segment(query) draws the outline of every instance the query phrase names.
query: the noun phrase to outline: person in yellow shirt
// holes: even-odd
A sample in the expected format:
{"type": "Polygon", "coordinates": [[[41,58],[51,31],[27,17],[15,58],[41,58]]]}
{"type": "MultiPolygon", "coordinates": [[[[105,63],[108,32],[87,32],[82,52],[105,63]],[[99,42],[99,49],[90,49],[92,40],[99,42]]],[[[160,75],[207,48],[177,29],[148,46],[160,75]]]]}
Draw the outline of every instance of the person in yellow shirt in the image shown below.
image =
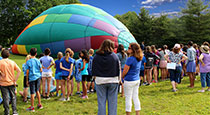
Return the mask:
{"type": "Polygon", "coordinates": [[[15,90],[16,82],[20,76],[21,70],[15,62],[9,59],[9,54],[10,54],[8,50],[4,50],[1,52],[1,56],[4,58],[1,60],[0,61],[0,87],[3,99],[4,110],[4,114],[7,115],[11,114],[10,113],[9,108],[9,93],[10,93],[12,105],[13,115],[17,115],[16,100],[15,90]],[[16,71],[17,72],[16,77],[14,71],[16,71]]]}

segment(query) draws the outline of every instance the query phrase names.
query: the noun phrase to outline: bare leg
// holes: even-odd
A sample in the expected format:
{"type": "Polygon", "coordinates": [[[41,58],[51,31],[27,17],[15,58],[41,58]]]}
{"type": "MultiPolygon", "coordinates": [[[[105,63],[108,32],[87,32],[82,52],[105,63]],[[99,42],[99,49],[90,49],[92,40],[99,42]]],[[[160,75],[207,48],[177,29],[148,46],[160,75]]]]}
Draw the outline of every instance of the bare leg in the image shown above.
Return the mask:
{"type": "Polygon", "coordinates": [[[80,82],[77,82],[77,92],[80,92],[80,82]]]}
{"type": "Polygon", "coordinates": [[[70,87],[71,83],[70,80],[67,80],[67,99],[70,95],[70,87]]]}
{"type": "Polygon", "coordinates": [[[59,90],[59,81],[61,80],[56,80],[56,94],[58,94],[59,90]]]}
{"type": "Polygon", "coordinates": [[[61,80],[61,84],[62,83],[61,85],[62,95],[63,93],[62,97],[65,98],[65,80],[61,80]]]}
{"type": "Polygon", "coordinates": [[[50,91],[50,87],[51,77],[47,77],[47,97],[49,97],[50,91]]]}
{"type": "Polygon", "coordinates": [[[136,111],[136,115],[140,115],[140,111],[136,111]]]}
{"type": "Polygon", "coordinates": [[[130,115],[131,112],[127,112],[126,110],[126,115],[130,115]]]}
{"type": "Polygon", "coordinates": [[[23,97],[25,102],[27,100],[28,88],[24,88],[23,93],[23,97]]]}
{"type": "Polygon", "coordinates": [[[157,67],[154,67],[153,73],[154,71],[154,77],[156,83],[158,81],[157,74],[158,76],[157,67]]]}
{"type": "Polygon", "coordinates": [[[31,107],[34,107],[34,98],[35,94],[31,94],[31,107]]]}
{"type": "Polygon", "coordinates": [[[38,104],[41,105],[41,100],[39,90],[38,92],[37,90],[36,95],[38,99],[38,104]]]}
{"type": "Polygon", "coordinates": [[[74,94],[73,93],[74,86],[73,79],[73,77],[70,82],[71,86],[71,91],[70,95],[74,94]]]}
{"type": "Polygon", "coordinates": [[[45,96],[45,86],[46,78],[44,77],[42,77],[42,94],[44,98],[45,96]]]}

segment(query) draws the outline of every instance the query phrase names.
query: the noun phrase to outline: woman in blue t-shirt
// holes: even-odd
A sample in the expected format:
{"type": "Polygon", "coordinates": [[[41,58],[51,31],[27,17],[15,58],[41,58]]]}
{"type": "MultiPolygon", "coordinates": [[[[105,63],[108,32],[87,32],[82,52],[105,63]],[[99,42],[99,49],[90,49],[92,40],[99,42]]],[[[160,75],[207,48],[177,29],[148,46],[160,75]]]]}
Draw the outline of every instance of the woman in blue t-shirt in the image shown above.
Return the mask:
{"type": "Polygon", "coordinates": [[[73,65],[74,62],[72,58],[70,58],[71,49],[69,48],[67,48],[65,52],[65,57],[61,58],[60,66],[62,74],[62,78],[61,83],[62,94],[63,94],[61,99],[59,100],[64,101],[69,100],[70,92],[70,84],[69,86],[70,82],[71,78],[70,78],[72,73],[73,65]],[[65,100],[65,93],[66,95],[65,90],[65,83],[67,80],[67,97],[65,100]]]}
{"type": "Polygon", "coordinates": [[[81,65],[81,69],[78,70],[81,72],[82,78],[82,87],[83,91],[82,98],[84,99],[88,99],[87,93],[87,89],[85,81],[90,81],[87,79],[90,79],[88,75],[88,72],[87,67],[88,69],[89,56],[87,52],[88,51],[83,49],[82,52],[81,50],[79,55],[81,56],[83,63],[81,65]]]}
{"type": "Polygon", "coordinates": [[[140,101],[138,95],[138,91],[140,82],[139,71],[140,73],[141,63],[143,61],[141,61],[143,57],[143,53],[140,47],[137,43],[130,43],[128,50],[128,52],[130,55],[130,57],[126,60],[126,64],[125,64],[122,77],[124,78],[124,88],[125,98],[126,110],[126,114],[130,114],[132,107],[132,98],[135,106],[136,115],[137,114],[139,115],[141,113],[139,113],[141,109],[140,105],[140,101]]]}

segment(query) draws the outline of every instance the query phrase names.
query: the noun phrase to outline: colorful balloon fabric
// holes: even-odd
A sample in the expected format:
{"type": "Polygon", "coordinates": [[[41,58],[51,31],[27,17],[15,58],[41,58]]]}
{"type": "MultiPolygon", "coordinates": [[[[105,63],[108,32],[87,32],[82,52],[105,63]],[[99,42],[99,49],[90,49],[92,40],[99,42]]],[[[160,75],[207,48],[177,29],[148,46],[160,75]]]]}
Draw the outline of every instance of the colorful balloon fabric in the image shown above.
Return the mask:
{"type": "Polygon", "coordinates": [[[78,52],[83,49],[87,49],[93,48],[94,50],[98,49],[101,44],[105,39],[109,39],[115,42],[115,48],[119,44],[123,44],[127,49],[130,43],[135,42],[137,43],[134,37],[124,25],[119,21],[109,14],[102,10],[98,8],[89,5],[83,4],[72,4],[70,5],[61,5],[53,7],[45,11],[35,18],[20,34],[17,38],[12,48],[12,52],[15,54],[21,54],[25,55],[29,53],[31,48],[33,47],[37,48],[38,54],[42,53],[46,48],[51,48],[51,55],[57,55],[58,52],[64,52],[66,48],[71,48],[74,52],[78,52]]]}

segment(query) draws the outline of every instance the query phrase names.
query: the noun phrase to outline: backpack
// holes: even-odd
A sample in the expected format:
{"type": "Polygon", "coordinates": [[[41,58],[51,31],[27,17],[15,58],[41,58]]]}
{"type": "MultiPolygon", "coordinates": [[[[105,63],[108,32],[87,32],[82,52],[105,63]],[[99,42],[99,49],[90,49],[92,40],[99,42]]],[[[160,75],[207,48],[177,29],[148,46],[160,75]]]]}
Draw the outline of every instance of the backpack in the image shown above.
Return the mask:
{"type": "Polygon", "coordinates": [[[145,69],[151,69],[153,66],[155,59],[154,61],[154,57],[148,57],[146,63],[145,69]]]}

